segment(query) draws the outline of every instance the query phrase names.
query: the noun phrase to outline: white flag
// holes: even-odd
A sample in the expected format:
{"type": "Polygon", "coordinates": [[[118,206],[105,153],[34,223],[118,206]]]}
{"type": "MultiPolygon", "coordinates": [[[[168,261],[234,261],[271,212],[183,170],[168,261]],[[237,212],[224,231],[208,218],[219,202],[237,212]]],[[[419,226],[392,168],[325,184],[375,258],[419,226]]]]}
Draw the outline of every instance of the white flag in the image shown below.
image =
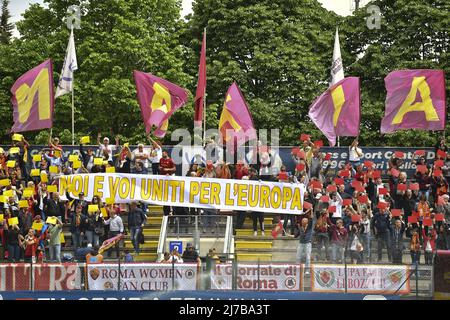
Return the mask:
{"type": "Polygon", "coordinates": [[[340,46],[339,40],[338,29],[336,29],[335,41],[334,46],[333,57],[333,61],[331,69],[331,75],[332,77],[330,85],[331,86],[344,79],[343,63],[342,62],[340,46]]]}
{"type": "Polygon", "coordinates": [[[72,92],[73,88],[73,72],[78,69],[76,55],[74,39],[73,32],[72,28],[67,49],[66,55],[63,66],[59,83],[56,91],[55,98],[56,98],[65,94],[72,92]]]}

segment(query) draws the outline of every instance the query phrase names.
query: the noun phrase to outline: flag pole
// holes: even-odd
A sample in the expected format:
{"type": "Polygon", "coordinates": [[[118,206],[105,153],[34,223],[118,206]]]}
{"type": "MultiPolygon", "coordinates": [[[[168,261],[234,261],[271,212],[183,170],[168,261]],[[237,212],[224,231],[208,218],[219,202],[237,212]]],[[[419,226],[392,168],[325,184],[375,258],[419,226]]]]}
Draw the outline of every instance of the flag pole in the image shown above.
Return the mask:
{"type": "MultiPolygon", "coordinates": [[[[203,145],[206,146],[206,96],[207,96],[206,92],[206,88],[205,87],[205,92],[203,100],[203,145]]],[[[204,29],[205,48],[205,61],[206,59],[206,26],[204,29]]]]}
{"type": "MultiPolygon", "coordinates": [[[[74,72],[72,72],[72,145],[74,145],[75,138],[74,127],[74,72]]],[[[71,27],[71,33],[73,33],[73,24],[71,27]]]]}

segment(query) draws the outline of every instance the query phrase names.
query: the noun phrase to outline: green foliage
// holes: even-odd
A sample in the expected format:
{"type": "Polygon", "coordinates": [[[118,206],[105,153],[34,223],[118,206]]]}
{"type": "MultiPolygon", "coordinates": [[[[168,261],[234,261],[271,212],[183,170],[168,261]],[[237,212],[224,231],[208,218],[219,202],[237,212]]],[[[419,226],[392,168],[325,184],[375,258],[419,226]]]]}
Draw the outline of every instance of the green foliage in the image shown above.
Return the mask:
{"type": "Polygon", "coordinates": [[[9,6],[9,0],[2,0],[1,12],[0,21],[0,43],[4,44],[8,44],[9,43],[12,36],[12,32],[14,28],[14,25],[10,22],[11,16],[8,6],[9,6]]]}

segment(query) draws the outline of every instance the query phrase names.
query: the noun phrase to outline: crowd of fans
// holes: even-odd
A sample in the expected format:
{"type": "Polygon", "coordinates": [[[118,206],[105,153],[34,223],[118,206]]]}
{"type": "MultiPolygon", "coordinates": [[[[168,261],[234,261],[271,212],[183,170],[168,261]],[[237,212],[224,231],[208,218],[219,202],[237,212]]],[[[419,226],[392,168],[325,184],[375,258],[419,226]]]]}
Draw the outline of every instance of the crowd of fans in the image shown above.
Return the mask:
{"type": "MultiPolygon", "coordinates": [[[[363,160],[363,153],[356,139],[349,148],[349,162],[336,173],[330,171],[331,155],[320,152],[321,144],[312,142],[309,136],[302,135],[302,145],[292,149],[292,158],[296,165],[292,172],[287,171],[280,158],[270,148],[260,144],[242,159],[238,159],[231,165],[222,161],[223,152],[213,140],[205,146],[207,159],[195,158],[191,164],[187,176],[210,178],[274,181],[305,184],[303,215],[280,215],[279,220],[280,229],[284,237],[297,237],[299,241],[297,256],[298,261],[305,259],[308,266],[314,249],[316,254],[313,260],[340,263],[348,256],[354,264],[374,261],[371,245],[373,238],[377,243],[376,254],[378,262],[383,260],[383,246],[386,250],[388,261],[402,264],[404,253],[408,250],[414,263],[419,262],[422,251],[427,264],[431,263],[435,250],[449,248],[450,205],[449,201],[450,155],[442,138],[436,146],[436,157],[432,161],[425,159],[423,150],[416,151],[413,162],[418,168],[413,177],[400,170],[404,160],[404,153],[395,152],[389,162],[387,177],[383,182],[384,173],[375,169],[374,162],[363,160]],[[410,245],[406,249],[405,242],[408,238],[410,245]]],[[[147,220],[147,206],[135,203],[125,207],[117,204],[105,204],[97,195],[90,201],[86,201],[82,192],[75,199],[67,192],[67,200],[61,200],[56,188],[58,176],[79,173],[118,172],[127,173],[173,175],[176,171],[175,164],[160,144],[149,136],[151,146],[148,150],[141,143],[133,152],[127,143],[111,145],[107,136],[100,142],[101,134],[97,139],[100,154],[97,158],[93,150],[80,143],[79,154],[66,159],[58,139],[50,137],[49,145],[32,157],[28,155],[29,144],[23,136],[15,134],[10,150],[0,150],[0,219],[0,257],[12,261],[43,261],[60,262],[64,225],[69,226],[74,256],[88,257],[96,262],[104,260],[98,253],[99,247],[105,240],[126,232],[130,233],[135,254],[139,254],[139,244],[143,238],[142,230],[147,220]],[[94,212],[88,210],[89,204],[98,204],[98,210],[94,212]],[[127,226],[121,219],[124,210],[127,214],[127,226]]],[[[215,229],[217,209],[203,210],[164,206],[164,215],[183,215],[202,214],[203,229],[215,229]]],[[[235,212],[235,229],[242,228],[246,217],[251,215],[255,237],[259,227],[265,237],[264,212],[235,212]]],[[[166,253],[163,261],[198,261],[191,246],[185,251],[193,256],[182,257],[176,252],[166,253]]],[[[118,244],[115,250],[108,250],[107,255],[119,255],[118,244]]],[[[128,261],[133,260],[128,251],[125,255],[128,261]]]]}

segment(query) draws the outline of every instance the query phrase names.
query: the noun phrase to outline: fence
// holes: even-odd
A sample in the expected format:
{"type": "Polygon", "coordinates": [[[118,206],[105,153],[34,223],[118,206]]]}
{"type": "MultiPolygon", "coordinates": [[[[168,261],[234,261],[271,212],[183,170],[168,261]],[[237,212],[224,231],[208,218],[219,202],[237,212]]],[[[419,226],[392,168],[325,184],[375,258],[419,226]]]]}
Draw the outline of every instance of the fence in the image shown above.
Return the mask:
{"type": "Polygon", "coordinates": [[[163,291],[183,290],[187,291],[210,290],[217,292],[236,291],[271,292],[282,292],[349,293],[389,295],[401,295],[413,298],[431,298],[433,293],[433,266],[385,265],[352,265],[312,264],[310,269],[301,264],[277,262],[240,262],[236,253],[232,260],[223,254],[211,257],[207,257],[201,264],[193,263],[125,263],[120,259],[113,263],[89,264],[76,262],[55,264],[11,263],[0,264],[0,292],[31,291],[82,291],[99,290],[122,291],[163,291]]]}

